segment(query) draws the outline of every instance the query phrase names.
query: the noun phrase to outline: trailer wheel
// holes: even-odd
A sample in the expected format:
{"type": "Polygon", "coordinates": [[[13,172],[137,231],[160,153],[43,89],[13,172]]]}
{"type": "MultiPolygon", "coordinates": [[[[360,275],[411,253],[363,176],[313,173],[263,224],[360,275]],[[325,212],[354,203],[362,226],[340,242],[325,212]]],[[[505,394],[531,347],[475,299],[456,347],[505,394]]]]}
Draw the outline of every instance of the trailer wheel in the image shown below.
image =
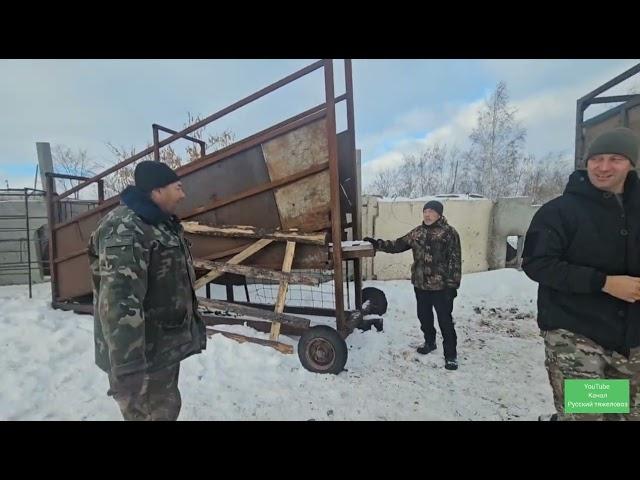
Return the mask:
{"type": "Polygon", "coordinates": [[[345,340],[340,335],[336,330],[328,326],[322,325],[318,325],[310,328],[304,332],[299,341],[298,346],[298,356],[304,368],[314,373],[333,374],[338,374],[343,370],[347,360],[348,352],[345,340]]]}

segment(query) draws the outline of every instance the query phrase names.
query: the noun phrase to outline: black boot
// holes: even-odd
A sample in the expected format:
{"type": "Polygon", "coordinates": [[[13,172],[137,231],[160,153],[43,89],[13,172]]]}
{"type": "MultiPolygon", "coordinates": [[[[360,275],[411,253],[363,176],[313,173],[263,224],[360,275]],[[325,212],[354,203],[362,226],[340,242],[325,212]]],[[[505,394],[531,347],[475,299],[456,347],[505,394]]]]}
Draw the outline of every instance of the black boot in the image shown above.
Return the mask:
{"type": "Polygon", "coordinates": [[[541,415],[538,417],[538,421],[558,421],[557,414],[554,414],[550,415],[541,415]]]}
{"type": "Polygon", "coordinates": [[[383,318],[381,317],[373,320],[373,326],[376,328],[377,332],[382,332],[384,327],[383,326],[383,318]]]}
{"type": "Polygon", "coordinates": [[[457,370],[458,368],[458,366],[457,359],[453,358],[451,359],[445,359],[445,369],[450,370],[457,370]]]}
{"type": "Polygon", "coordinates": [[[425,342],[425,344],[417,349],[417,352],[421,354],[427,354],[435,350],[436,350],[437,347],[435,343],[429,343],[425,342]]]}

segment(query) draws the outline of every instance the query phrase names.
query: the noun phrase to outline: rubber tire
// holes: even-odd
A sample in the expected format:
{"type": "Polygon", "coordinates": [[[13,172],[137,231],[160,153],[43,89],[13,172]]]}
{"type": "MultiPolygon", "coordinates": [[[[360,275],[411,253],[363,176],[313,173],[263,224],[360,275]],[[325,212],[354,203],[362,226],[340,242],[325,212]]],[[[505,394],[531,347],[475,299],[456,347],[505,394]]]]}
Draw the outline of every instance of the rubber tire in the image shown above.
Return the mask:
{"type": "Polygon", "coordinates": [[[305,369],[314,373],[329,374],[338,374],[343,371],[348,357],[348,349],[345,341],[336,330],[328,326],[323,325],[319,325],[310,328],[303,333],[298,342],[298,355],[301,363],[305,369]],[[317,345],[321,345],[329,348],[333,356],[333,360],[325,364],[321,364],[313,359],[310,354],[310,349],[317,345]]]}

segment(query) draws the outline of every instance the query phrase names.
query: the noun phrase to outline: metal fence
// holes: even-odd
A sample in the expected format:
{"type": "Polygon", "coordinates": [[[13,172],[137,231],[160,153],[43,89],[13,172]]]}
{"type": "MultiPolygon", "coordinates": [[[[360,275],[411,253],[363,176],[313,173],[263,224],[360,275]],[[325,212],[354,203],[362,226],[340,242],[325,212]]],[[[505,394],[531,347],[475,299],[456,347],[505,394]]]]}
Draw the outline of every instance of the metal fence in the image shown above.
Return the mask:
{"type": "Polygon", "coordinates": [[[30,205],[30,200],[37,199],[44,203],[45,191],[29,188],[0,190],[0,204],[9,201],[16,206],[24,204],[24,212],[10,213],[0,210],[0,276],[16,276],[27,275],[29,298],[32,298],[32,286],[34,278],[34,271],[37,272],[39,278],[44,278],[48,273],[49,266],[47,257],[39,252],[46,252],[46,214],[38,215],[30,205]],[[34,235],[33,231],[36,224],[45,225],[34,235]]]}

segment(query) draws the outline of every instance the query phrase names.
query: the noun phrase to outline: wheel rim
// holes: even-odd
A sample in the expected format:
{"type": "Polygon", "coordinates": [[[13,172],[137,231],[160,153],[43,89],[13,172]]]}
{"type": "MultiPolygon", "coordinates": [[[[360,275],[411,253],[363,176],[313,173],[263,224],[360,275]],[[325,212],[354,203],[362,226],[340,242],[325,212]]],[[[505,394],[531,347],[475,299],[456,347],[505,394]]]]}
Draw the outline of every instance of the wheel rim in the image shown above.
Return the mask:
{"type": "Polygon", "coordinates": [[[308,343],[306,350],[306,356],[313,368],[320,370],[326,370],[330,368],[335,361],[336,355],[335,349],[331,343],[325,339],[321,338],[315,338],[308,343]]]}

